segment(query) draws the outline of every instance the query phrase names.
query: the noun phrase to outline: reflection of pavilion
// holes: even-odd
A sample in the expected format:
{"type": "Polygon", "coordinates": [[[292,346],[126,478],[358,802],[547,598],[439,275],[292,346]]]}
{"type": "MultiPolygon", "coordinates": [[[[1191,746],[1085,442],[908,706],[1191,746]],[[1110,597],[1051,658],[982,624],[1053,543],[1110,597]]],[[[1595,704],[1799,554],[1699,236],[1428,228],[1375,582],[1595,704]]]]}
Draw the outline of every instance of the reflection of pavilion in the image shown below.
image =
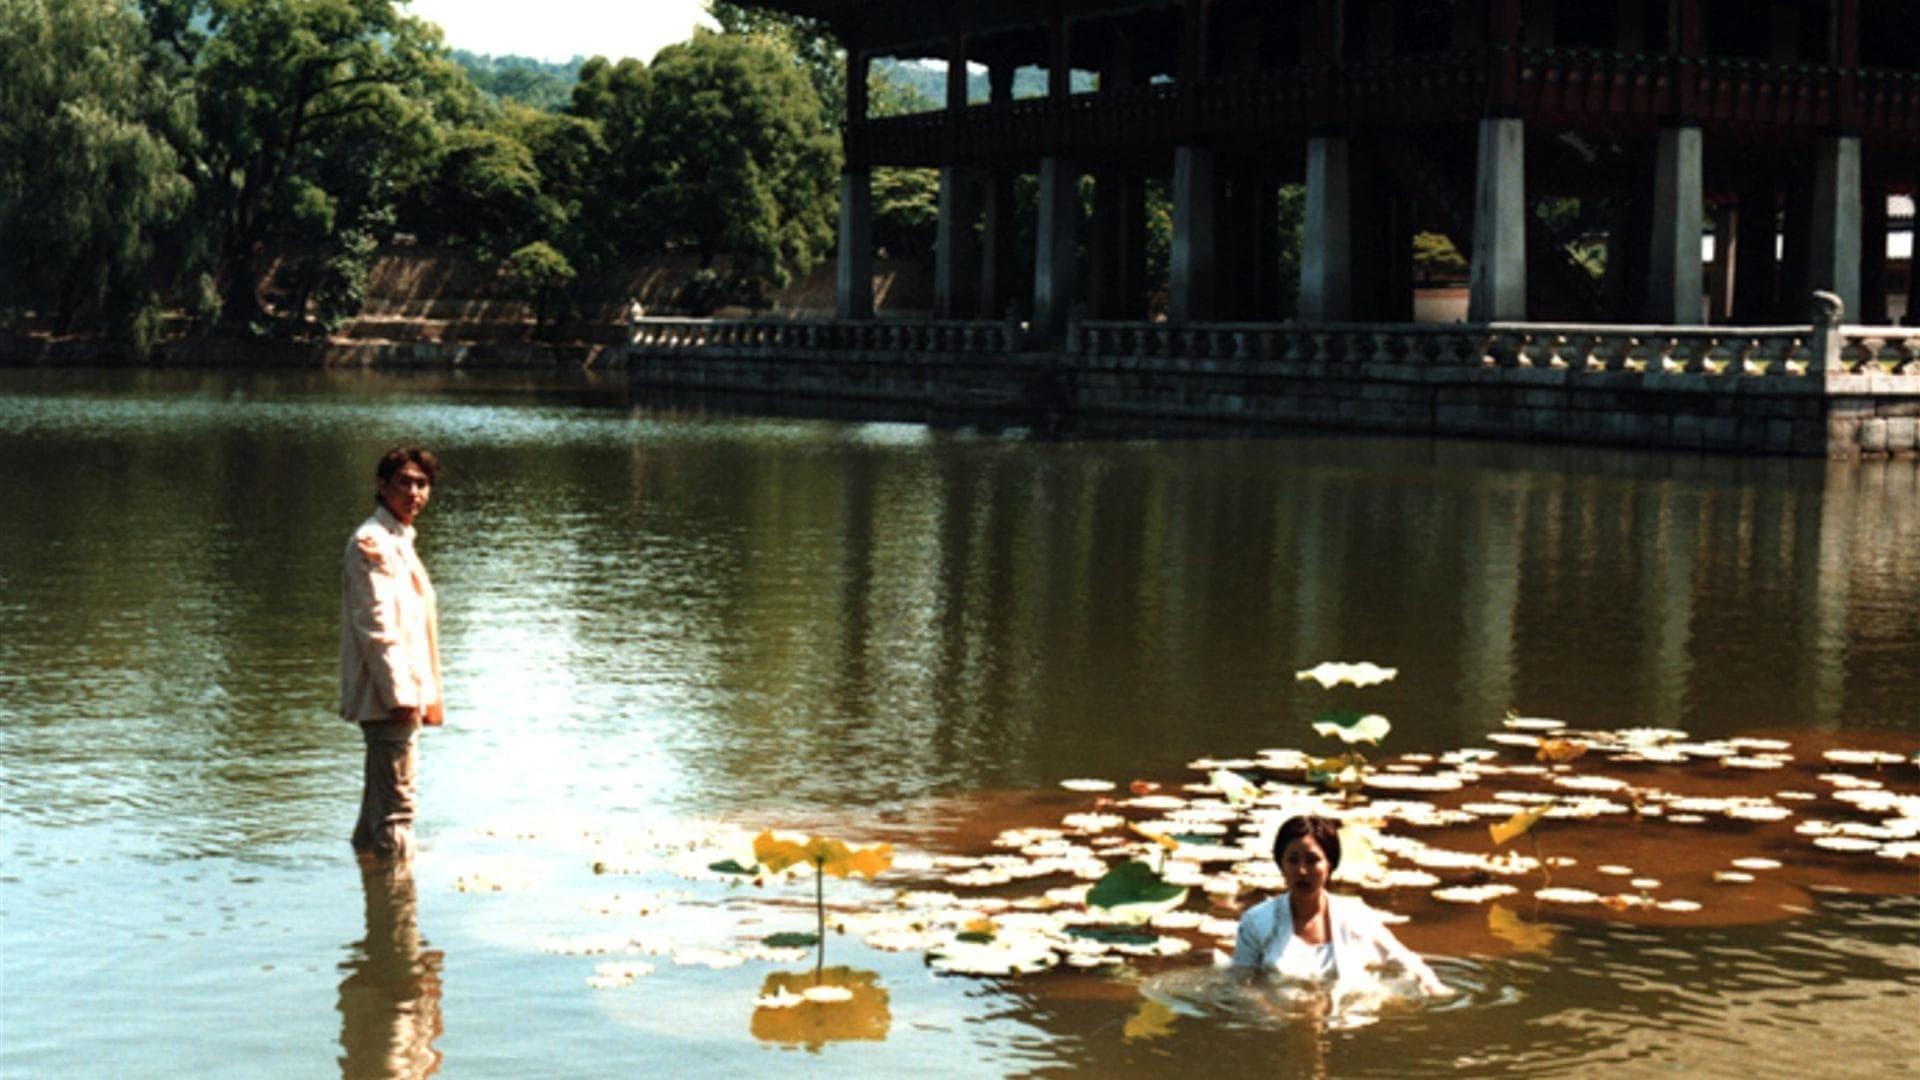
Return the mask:
{"type": "Polygon", "coordinates": [[[1307,211],[1298,310],[1309,321],[1411,321],[1414,231],[1439,231],[1470,255],[1474,320],[1562,319],[1684,324],[1706,322],[1700,238],[1708,220],[1716,227],[1713,321],[1752,325],[1801,320],[1808,291],[1832,290],[1863,323],[1888,322],[1887,197],[1920,184],[1920,15],[1902,0],[1613,0],[1576,4],[1542,0],[1103,0],[954,5],[912,0],[761,0],[761,6],[825,18],[850,54],[839,312],[844,319],[871,313],[869,171],[878,165],[942,169],[936,294],[938,318],[996,317],[1029,301],[1035,324],[1061,330],[1076,302],[1094,319],[1145,315],[1144,184],[1170,181],[1175,229],[1167,300],[1173,321],[1276,318],[1281,307],[1275,190],[1304,181],[1307,211]],[[867,117],[867,64],[882,55],[948,63],[945,110],[878,121],[867,117]],[[1032,291],[1018,289],[1012,178],[1039,175],[1032,291]],[[1576,235],[1542,216],[1543,200],[1566,196],[1585,203],[1576,235]],[[1604,245],[1608,280],[1597,294],[1578,267],[1581,243],[1604,245]],[[1046,72],[1046,96],[1015,100],[1015,71],[1030,64],[1046,72]],[[1079,181],[1090,175],[1096,192],[1091,222],[1080,222],[1079,181]],[[1083,281],[1075,249],[1083,229],[1091,264],[1083,281]],[[967,65],[985,68],[986,87],[970,87],[967,65]]]}

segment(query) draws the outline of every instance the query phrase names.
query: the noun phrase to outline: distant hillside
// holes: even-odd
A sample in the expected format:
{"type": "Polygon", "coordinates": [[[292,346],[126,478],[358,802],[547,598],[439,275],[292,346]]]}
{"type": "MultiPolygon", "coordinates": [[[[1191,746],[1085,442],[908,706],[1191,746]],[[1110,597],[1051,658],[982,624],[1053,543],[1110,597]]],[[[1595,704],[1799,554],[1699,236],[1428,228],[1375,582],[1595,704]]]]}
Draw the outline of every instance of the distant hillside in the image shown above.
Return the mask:
{"type": "MultiPolygon", "coordinates": [[[[585,56],[561,64],[513,55],[496,56],[455,49],[452,58],[465,69],[475,86],[494,98],[516,101],[538,109],[558,110],[567,106],[585,56]]],[[[875,63],[876,71],[918,97],[922,106],[933,109],[946,100],[946,70],[920,63],[883,59],[875,63]]],[[[1016,98],[1045,96],[1047,87],[1044,69],[1023,67],[1015,75],[1014,94],[1016,98]]],[[[969,74],[969,98],[985,102],[989,92],[987,76],[983,71],[969,74]]],[[[1092,91],[1096,82],[1089,73],[1076,72],[1073,79],[1074,92],[1092,91]]]]}
{"type": "Polygon", "coordinates": [[[547,110],[559,110],[570,103],[572,91],[585,58],[577,57],[565,63],[549,62],[515,55],[495,56],[455,49],[451,56],[467,73],[475,86],[492,97],[520,102],[532,107],[547,110]]]}

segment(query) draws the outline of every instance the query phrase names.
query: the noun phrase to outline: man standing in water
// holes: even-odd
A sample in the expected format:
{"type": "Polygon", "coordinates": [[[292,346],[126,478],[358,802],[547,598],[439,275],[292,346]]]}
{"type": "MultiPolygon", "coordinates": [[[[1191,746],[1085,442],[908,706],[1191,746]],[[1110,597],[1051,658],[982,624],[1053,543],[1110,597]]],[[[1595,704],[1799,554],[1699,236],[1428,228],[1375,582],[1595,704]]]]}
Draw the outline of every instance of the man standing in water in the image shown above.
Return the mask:
{"type": "Polygon", "coordinates": [[[412,857],[415,789],[415,759],[419,730],[443,722],[435,592],[414,548],[414,522],[428,500],[440,467],[433,454],[416,446],[389,450],[376,467],[375,511],[352,535],[344,556],[341,650],[341,716],[359,725],[365,741],[365,786],[359,819],[352,836],[352,847],[364,858],[404,862],[412,857]]]}

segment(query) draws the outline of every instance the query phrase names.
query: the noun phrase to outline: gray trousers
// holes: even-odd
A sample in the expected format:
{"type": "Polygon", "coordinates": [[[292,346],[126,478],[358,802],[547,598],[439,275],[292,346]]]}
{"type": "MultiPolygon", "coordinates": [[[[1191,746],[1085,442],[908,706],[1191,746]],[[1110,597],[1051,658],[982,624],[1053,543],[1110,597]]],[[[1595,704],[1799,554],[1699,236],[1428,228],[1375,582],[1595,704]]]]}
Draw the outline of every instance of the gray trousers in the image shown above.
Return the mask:
{"type": "Polygon", "coordinates": [[[413,856],[413,825],[416,789],[416,753],[420,724],[382,721],[360,724],[366,747],[364,791],[360,814],[350,842],[356,852],[381,859],[406,860],[413,856]]]}

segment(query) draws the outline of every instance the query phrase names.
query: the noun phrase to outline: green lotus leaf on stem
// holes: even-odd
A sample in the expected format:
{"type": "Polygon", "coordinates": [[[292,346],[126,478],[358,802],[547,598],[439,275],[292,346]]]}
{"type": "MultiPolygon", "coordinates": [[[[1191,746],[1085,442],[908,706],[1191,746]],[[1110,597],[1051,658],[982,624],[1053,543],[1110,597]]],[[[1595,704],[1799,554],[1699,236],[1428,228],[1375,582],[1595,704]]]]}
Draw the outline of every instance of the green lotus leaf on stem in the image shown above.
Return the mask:
{"type": "Polygon", "coordinates": [[[1362,742],[1376,745],[1391,731],[1391,725],[1387,718],[1379,714],[1365,714],[1353,709],[1334,709],[1322,713],[1313,720],[1312,727],[1317,734],[1327,737],[1334,737],[1349,745],[1362,742]]]}
{"type": "Polygon", "coordinates": [[[1088,892],[1086,902],[1091,907],[1102,909],[1121,923],[1136,924],[1144,923],[1156,915],[1175,909],[1185,902],[1188,892],[1186,888],[1168,884],[1146,863],[1134,861],[1113,869],[1095,883],[1088,892]]]}
{"type": "Polygon", "coordinates": [[[750,876],[758,872],[758,866],[747,866],[740,864],[737,860],[729,858],[709,865],[708,869],[716,872],[733,875],[750,876]]]}
{"type": "Polygon", "coordinates": [[[1159,936],[1155,933],[1117,926],[1070,926],[1065,930],[1069,936],[1100,942],[1104,944],[1134,946],[1151,946],[1157,942],[1159,936]]]}

